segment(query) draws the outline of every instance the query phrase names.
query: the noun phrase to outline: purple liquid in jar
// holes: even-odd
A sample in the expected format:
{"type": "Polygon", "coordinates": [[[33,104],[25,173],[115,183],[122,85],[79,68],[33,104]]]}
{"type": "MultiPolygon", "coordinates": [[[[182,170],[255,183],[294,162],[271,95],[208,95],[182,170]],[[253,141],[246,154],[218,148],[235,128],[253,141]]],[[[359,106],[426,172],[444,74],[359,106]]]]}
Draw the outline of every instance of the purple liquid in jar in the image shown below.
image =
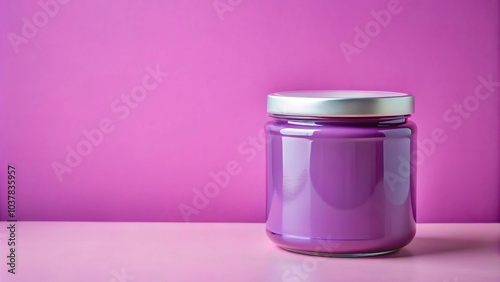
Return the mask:
{"type": "Polygon", "coordinates": [[[274,119],[265,125],[268,140],[267,149],[267,234],[272,241],[285,249],[312,254],[358,256],[382,254],[396,250],[408,244],[415,236],[415,168],[411,164],[411,153],[416,145],[416,126],[407,118],[413,111],[413,97],[402,93],[365,91],[296,91],[271,94],[268,100],[268,111],[274,119]]]}

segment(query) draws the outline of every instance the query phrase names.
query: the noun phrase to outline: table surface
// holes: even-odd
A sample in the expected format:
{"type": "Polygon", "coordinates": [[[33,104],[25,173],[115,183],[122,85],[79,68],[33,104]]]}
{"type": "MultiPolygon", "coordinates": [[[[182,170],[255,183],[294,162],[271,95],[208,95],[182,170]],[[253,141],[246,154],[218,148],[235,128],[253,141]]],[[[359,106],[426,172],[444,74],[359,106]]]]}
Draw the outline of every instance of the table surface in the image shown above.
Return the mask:
{"type": "Polygon", "coordinates": [[[416,237],[410,245],[391,255],[366,258],[331,258],[308,256],[288,252],[277,247],[266,238],[263,223],[102,223],[80,222],[16,222],[16,275],[9,274],[6,262],[8,253],[9,223],[3,222],[0,231],[0,254],[4,259],[0,267],[0,281],[53,282],[87,281],[91,282],[162,281],[422,281],[457,282],[472,281],[477,282],[500,281],[500,224],[418,224],[416,237]]]}

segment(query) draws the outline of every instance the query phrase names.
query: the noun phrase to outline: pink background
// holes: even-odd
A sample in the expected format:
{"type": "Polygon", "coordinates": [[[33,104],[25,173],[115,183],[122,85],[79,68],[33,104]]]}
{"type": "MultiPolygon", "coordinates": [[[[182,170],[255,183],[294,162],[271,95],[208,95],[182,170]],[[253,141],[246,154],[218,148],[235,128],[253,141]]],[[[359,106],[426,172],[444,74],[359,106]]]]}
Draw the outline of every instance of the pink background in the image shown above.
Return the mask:
{"type": "Polygon", "coordinates": [[[38,1],[0,1],[0,131],[1,149],[0,218],[6,220],[6,166],[13,163],[17,170],[17,217],[22,220],[149,221],[184,221],[179,206],[193,206],[194,189],[202,190],[211,180],[210,174],[233,165],[229,183],[202,203],[203,207],[189,217],[189,221],[265,221],[265,174],[264,153],[257,137],[266,119],[266,94],[273,91],[299,89],[372,89],[410,92],[415,95],[417,111],[412,118],[419,126],[419,140],[431,140],[434,130],[443,130],[447,140],[427,150],[418,168],[418,222],[500,222],[499,148],[500,86],[493,87],[491,95],[483,100],[471,98],[480,82],[478,76],[500,82],[499,59],[499,1],[401,1],[390,21],[376,31],[371,12],[386,9],[391,1],[255,1],[221,0],[227,10],[220,16],[211,1],[124,1],[78,0],[54,2],[53,13],[45,24],[38,1]],[[64,173],[60,183],[51,165],[54,161],[64,163],[67,145],[73,148],[85,138],[81,131],[97,128],[106,117],[114,128],[70,173],[64,173]],[[114,101],[141,84],[149,67],[157,67],[170,74],[122,119],[111,107],[114,101]],[[32,22],[34,14],[42,24],[37,32],[18,46],[11,44],[12,33],[22,36],[23,16],[32,22]],[[355,46],[355,26],[364,29],[368,23],[372,36],[347,59],[341,49],[341,42],[355,46]],[[465,102],[471,110],[461,115],[448,111],[465,102]],[[454,121],[443,120],[446,115],[454,121]]]}

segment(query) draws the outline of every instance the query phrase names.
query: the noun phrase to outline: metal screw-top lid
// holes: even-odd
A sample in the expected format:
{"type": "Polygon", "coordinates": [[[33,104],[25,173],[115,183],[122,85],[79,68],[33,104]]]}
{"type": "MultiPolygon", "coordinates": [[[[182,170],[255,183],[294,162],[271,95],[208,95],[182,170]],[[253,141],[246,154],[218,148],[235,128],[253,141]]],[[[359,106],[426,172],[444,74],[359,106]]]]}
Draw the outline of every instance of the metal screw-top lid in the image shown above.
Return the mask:
{"type": "Polygon", "coordinates": [[[317,118],[330,117],[379,117],[409,115],[414,112],[414,97],[408,94],[396,92],[356,90],[306,90],[302,91],[287,91],[274,93],[268,95],[267,104],[267,112],[271,115],[277,115],[299,117],[317,118]]]}

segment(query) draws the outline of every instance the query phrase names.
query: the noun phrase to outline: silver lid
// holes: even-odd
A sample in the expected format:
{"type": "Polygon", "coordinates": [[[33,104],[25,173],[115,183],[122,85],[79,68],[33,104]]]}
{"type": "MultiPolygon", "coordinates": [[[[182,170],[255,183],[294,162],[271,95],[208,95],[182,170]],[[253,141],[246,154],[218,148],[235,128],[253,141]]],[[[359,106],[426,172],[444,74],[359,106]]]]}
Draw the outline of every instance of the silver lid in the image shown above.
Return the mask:
{"type": "Polygon", "coordinates": [[[409,115],[414,112],[414,97],[408,94],[395,92],[355,90],[307,90],[303,91],[287,91],[274,93],[268,95],[267,104],[267,112],[271,115],[278,115],[315,118],[328,117],[377,117],[390,116],[409,115]]]}

